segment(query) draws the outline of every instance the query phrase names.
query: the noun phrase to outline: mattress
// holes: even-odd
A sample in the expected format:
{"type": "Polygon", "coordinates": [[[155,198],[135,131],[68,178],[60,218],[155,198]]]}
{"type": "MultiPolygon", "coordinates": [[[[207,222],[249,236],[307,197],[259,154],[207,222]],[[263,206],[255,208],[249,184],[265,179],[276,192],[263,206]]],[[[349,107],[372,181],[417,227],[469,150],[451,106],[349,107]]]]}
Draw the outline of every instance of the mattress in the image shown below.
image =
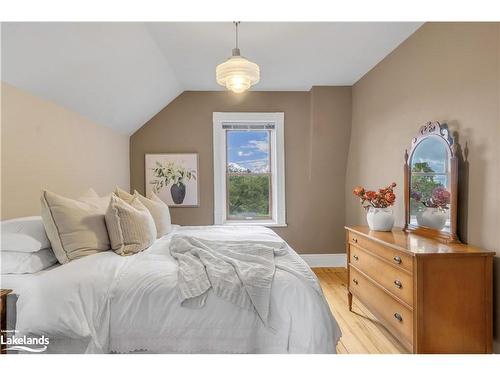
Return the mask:
{"type": "Polygon", "coordinates": [[[58,264],[33,274],[4,274],[0,275],[0,289],[11,289],[12,293],[7,296],[7,328],[11,330],[15,328],[16,316],[16,303],[19,295],[23,289],[28,287],[42,275],[51,270],[59,266],[58,264]]]}
{"type": "MultiPolygon", "coordinates": [[[[334,353],[341,332],[322,293],[288,272],[276,269],[271,290],[270,313],[270,326],[264,325],[255,311],[245,310],[209,292],[205,306],[200,309],[181,307],[176,287],[178,266],[169,251],[170,240],[176,231],[186,229],[200,236],[210,236],[214,227],[179,228],[155,242],[149,249],[132,256],[122,257],[110,251],[93,255],[31,275],[2,275],[2,287],[14,289],[18,297],[16,314],[12,313],[13,306],[9,307],[10,315],[16,316],[16,334],[34,336],[44,335],[50,338],[49,353],[123,353],[138,352],[161,353],[334,353]]],[[[240,227],[241,235],[250,236],[262,232],[279,237],[267,228],[246,230],[240,227]]],[[[296,255],[292,248],[288,250],[296,255]]]]}
{"type": "MultiPolygon", "coordinates": [[[[15,335],[16,321],[16,306],[18,297],[22,292],[24,288],[29,288],[32,283],[36,283],[39,277],[61,265],[57,264],[53,266],[33,274],[6,274],[0,275],[0,287],[3,289],[12,289],[13,291],[7,298],[7,337],[11,337],[15,335]]],[[[44,353],[51,354],[75,354],[84,353],[88,343],[88,339],[78,339],[62,337],[52,339],[47,349],[44,353]]],[[[18,354],[18,351],[9,351],[9,354],[18,354]]],[[[37,337],[38,335],[29,334],[30,337],[37,337]]],[[[23,351],[22,354],[31,354],[23,351]]]]}

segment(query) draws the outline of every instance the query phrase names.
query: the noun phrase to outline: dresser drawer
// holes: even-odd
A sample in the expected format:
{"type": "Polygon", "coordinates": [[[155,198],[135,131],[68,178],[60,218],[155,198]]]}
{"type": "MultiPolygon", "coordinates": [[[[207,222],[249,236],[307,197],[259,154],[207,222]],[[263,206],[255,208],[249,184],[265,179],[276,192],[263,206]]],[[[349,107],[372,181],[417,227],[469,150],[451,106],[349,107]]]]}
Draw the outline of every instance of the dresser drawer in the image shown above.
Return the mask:
{"type": "Polygon", "coordinates": [[[411,349],[413,340],[413,315],[412,311],[408,309],[386,293],[380,288],[370,281],[354,268],[349,265],[349,289],[353,295],[360,299],[362,303],[366,305],[387,327],[411,349]]]}
{"type": "Polygon", "coordinates": [[[350,243],[356,246],[367,250],[385,259],[395,266],[400,267],[410,272],[413,272],[413,257],[400,251],[394,249],[371,240],[363,236],[357,235],[356,233],[349,231],[348,237],[350,243]]]}
{"type": "Polygon", "coordinates": [[[403,269],[394,266],[378,256],[371,253],[351,244],[350,247],[350,258],[348,262],[366,274],[394,295],[406,303],[410,306],[413,306],[413,276],[403,269]]]}

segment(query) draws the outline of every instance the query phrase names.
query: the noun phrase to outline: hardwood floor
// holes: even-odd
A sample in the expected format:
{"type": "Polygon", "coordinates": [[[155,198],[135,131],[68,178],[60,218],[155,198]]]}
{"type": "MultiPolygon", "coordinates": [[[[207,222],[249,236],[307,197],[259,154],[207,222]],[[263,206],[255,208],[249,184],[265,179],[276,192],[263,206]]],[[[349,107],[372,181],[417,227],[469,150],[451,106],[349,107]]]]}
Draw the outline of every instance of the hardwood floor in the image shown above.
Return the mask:
{"type": "Polygon", "coordinates": [[[353,312],[348,311],[347,294],[347,270],[344,268],[313,268],[320,281],[322,288],[327,299],[331,310],[337,321],[342,331],[342,337],[337,347],[337,353],[342,354],[388,354],[409,353],[374,317],[355,297],[353,300],[353,312]]]}

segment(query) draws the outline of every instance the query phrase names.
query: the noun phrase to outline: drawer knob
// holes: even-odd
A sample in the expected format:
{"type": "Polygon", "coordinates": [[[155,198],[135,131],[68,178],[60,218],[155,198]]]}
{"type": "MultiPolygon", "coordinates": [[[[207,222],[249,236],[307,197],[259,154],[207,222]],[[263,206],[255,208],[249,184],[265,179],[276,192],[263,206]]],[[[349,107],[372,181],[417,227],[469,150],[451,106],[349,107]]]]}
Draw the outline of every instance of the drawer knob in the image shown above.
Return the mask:
{"type": "Polygon", "coordinates": [[[357,262],[359,259],[360,258],[356,255],[353,255],[353,257],[357,262]]]}
{"type": "Polygon", "coordinates": [[[397,288],[400,289],[402,288],[402,284],[400,280],[395,280],[394,283],[397,288]]]}
{"type": "Polygon", "coordinates": [[[353,237],[352,239],[353,243],[357,243],[358,242],[357,238],[353,237]]]}
{"type": "Polygon", "coordinates": [[[354,278],[353,280],[352,280],[354,284],[358,285],[358,280],[354,278]]]}
{"type": "Polygon", "coordinates": [[[394,317],[397,321],[401,322],[403,320],[402,316],[398,313],[396,313],[398,312],[394,313],[394,317]]]}
{"type": "Polygon", "coordinates": [[[393,260],[396,262],[394,263],[401,264],[401,258],[398,256],[394,256],[393,260]]]}

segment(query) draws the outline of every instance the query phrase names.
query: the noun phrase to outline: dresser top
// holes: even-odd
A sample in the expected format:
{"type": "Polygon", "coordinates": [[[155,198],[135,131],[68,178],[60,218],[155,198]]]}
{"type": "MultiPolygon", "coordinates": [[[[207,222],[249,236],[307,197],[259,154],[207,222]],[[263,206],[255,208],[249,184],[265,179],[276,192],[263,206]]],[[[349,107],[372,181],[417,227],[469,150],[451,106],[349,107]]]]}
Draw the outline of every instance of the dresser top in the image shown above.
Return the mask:
{"type": "Polygon", "coordinates": [[[477,247],[459,243],[443,243],[433,239],[410,233],[406,233],[400,228],[395,228],[390,232],[371,231],[368,226],[353,226],[349,227],[345,226],[346,229],[359,235],[364,236],[372,240],[402,251],[410,253],[414,255],[438,254],[487,255],[491,256],[495,255],[495,251],[488,251],[477,247]]]}
{"type": "Polygon", "coordinates": [[[10,289],[0,289],[0,297],[2,297],[7,295],[11,293],[13,291],[10,289]]]}

